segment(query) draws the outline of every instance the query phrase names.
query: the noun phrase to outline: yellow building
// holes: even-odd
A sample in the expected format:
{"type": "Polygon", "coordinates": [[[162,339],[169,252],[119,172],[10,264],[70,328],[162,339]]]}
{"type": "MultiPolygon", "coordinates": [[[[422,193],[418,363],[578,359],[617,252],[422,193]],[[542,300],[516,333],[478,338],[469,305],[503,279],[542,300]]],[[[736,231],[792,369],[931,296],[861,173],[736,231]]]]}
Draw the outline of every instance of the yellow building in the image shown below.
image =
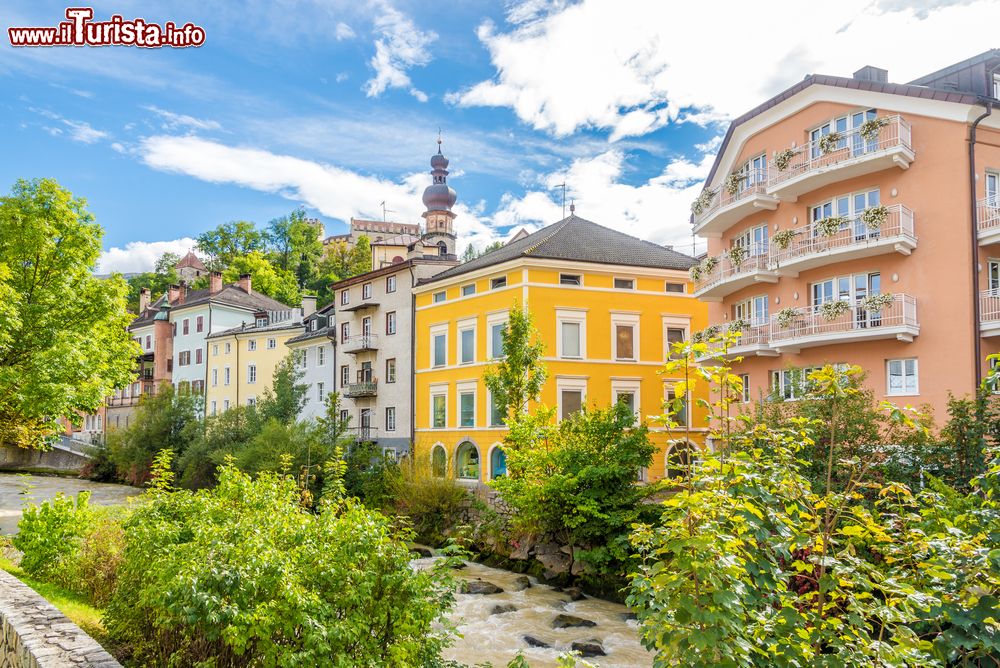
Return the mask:
{"type": "Polygon", "coordinates": [[[265,388],[271,388],[276,367],[290,353],[284,342],[304,332],[303,320],[293,311],[278,313],[261,311],[255,314],[255,324],[233,328],[207,336],[208,357],[206,387],[206,411],[208,415],[215,415],[237,405],[255,405],[264,392],[265,388]],[[275,321],[276,316],[286,318],[275,321]]]}
{"type": "MultiPolygon", "coordinates": [[[[660,413],[677,380],[659,375],[672,341],[684,339],[707,325],[707,307],[691,296],[688,271],[694,258],[573,216],[424,281],[415,287],[415,317],[414,454],[431,462],[433,470],[471,481],[484,481],[504,472],[506,464],[501,445],[505,430],[481,375],[501,351],[501,333],[514,304],[527,304],[546,349],[544,360],[550,374],[539,401],[557,408],[557,420],[587,406],[607,406],[618,400],[630,402],[641,419],[660,413]]],[[[658,452],[644,478],[651,481],[664,476],[666,454],[673,448],[689,448],[682,435],[651,425],[658,452]]],[[[688,415],[696,446],[704,442],[705,422],[701,408],[688,415]]]]}

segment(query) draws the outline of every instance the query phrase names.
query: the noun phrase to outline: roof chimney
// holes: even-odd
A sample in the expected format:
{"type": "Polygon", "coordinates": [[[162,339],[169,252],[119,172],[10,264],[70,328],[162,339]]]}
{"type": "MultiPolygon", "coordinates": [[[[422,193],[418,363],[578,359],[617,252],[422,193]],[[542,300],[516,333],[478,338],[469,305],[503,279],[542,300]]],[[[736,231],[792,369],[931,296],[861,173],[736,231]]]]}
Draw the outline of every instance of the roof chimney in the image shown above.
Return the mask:
{"type": "Polygon", "coordinates": [[[150,292],[149,288],[140,288],[139,294],[138,311],[140,315],[146,311],[149,305],[150,301],[150,292]]]}
{"type": "Polygon", "coordinates": [[[313,314],[316,310],[317,297],[315,296],[304,295],[302,298],[302,313],[303,317],[307,317],[313,314]]]}
{"type": "Polygon", "coordinates": [[[223,289],[223,282],[222,273],[217,271],[211,272],[209,281],[210,285],[210,294],[215,295],[223,289]]]}
{"type": "Polygon", "coordinates": [[[883,69],[868,65],[861,68],[853,74],[853,79],[858,80],[875,82],[880,83],[888,83],[888,71],[883,69]]]}
{"type": "Polygon", "coordinates": [[[243,290],[248,294],[252,294],[251,274],[241,274],[239,277],[239,287],[243,290]]]}
{"type": "Polygon", "coordinates": [[[181,285],[173,284],[168,287],[168,294],[167,298],[169,303],[172,305],[183,303],[181,295],[182,294],[181,285]]]}

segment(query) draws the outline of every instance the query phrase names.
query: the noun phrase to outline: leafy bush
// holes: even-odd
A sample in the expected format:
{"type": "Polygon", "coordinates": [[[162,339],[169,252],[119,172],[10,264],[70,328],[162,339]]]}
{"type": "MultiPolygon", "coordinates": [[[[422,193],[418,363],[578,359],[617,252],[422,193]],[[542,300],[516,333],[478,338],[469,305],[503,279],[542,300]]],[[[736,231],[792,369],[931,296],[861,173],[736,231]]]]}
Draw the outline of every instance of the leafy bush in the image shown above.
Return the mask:
{"type": "Polygon", "coordinates": [[[368,507],[374,509],[390,509],[394,504],[399,484],[400,468],[395,459],[385,456],[377,444],[370,442],[356,442],[350,444],[345,457],[346,465],[344,480],[347,495],[359,498],[368,507]]]}
{"type": "Polygon", "coordinates": [[[78,548],[66,564],[66,568],[59,579],[63,586],[85,596],[95,605],[101,607],[105,606],[111,598],[117,583],[119,569],[123,563],[125,536],[121,518],[110,512],[104,512],[95,517],[79,544],[78,548]]]}
{"type": "Polygon", "coordinates": [[[50,500],[37,505],[32,504],[25,508],[18,526],[19,531],[12,540],[15,547],[24,554],[20,565],[28,574],[45,579],[54,579],[63,572],[78,550],[93,521],[93,514],[89,505],[90,492],[82,491],[75,497],[68,497],[60,493],[50,500]]]}
{"type": "Polygon", "coordinates": [[[349,502],[325,500],[314,514],[301,506],[295,478],[266,472],[253,479],[227,462],[219,469],[217,488],[195,492],[169,490],[169,464],[163,465],[146,499],[125,522],[126,544],[118,585],[107,608],[105,623],[112,638],[133,648],[133,662],[144,665],[189,665],[236,666],[255,665],[422,666],[437,661],[449,635],[442,619],[453,601],[452,584],[443,571],[413,572],[407,547],[386,517],[349,502]]]}
{"type": "Polygon", "coordinates": [[[412,463],[400,468],[400,475],[396,480],[394,493],[396,513],[408,519],[417,540],[433,546],[444,544],[450,531],[462,522],[463,513],[469,503],[469,493],[452,479],[433,475],[429,466],[412,463]]]}

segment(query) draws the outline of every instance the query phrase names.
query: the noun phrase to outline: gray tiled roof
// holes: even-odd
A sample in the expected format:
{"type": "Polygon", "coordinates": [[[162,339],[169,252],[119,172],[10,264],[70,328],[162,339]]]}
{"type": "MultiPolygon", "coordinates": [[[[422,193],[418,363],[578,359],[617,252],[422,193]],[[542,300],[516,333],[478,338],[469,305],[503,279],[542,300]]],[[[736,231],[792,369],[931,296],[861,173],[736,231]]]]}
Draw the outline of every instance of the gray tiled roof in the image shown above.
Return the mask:
{"type": "Polygon", "coordinates": [[[325,338],[335,332],[334,311],[334,304],[332,303],[303,319],[303,323],[307,330],[285,341],[285,345],[293,344],[299,342],[319,338],[325,338]],[[309,323],[321,317],[326,317],[327,321],[326,325],[314,331],[308,331],[309,323]]]}
{"type": "Polygon", "coordinates": [[[278,311],[289,310],[290,307],[258,292],[246,293],[237,283],[224,286],[217,294],[210,294],[209,289],[188,291],[183,304],[172,304],[172,311],[174,311],[209,302],[227,305],[250,310],[263,310],[278,311]]]}
{"type": "Polygon", "coordinates": [[[303,328],[303,324],[301,318],[295,318],[274,323],[264,326],[251,325],[243,326],[239,326],[211,334],[205,338],[207,339],[229,336],[236,334],[253,333],[264,333],[303,328]]]}
{"type": "Polygon", "coordinates": [[[686,270],[697,263],[695,259],[687,255],[600,225],[574,215],[562,220],[486,254],[440,273],[422,282],[429,283],[489,267],[521,257],[537,258],[677,270],[686,270]]]}

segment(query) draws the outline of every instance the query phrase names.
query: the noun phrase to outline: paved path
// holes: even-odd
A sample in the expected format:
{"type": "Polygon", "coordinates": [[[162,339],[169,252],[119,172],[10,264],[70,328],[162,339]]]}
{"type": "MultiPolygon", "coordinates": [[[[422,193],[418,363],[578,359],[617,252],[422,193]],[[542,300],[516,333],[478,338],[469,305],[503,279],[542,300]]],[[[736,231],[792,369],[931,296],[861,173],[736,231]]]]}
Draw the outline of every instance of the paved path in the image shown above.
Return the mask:
{"type": "Polygon", "coordinates": [[[74,478],[70,478],[0,473],[0,535],[16,532],[22,509],[25,504],[31,502],[37,503],[54,497],[59,491],[69,496],[84,490],[91,491],[90,503],[100,505],[123,503],[127,497],[139,494],[141,490],[127,486],[94,482],[74,478]],[[27,499],[21,494],[26,481],[34,486],[31,492],[31,498],[27,499]]]}

